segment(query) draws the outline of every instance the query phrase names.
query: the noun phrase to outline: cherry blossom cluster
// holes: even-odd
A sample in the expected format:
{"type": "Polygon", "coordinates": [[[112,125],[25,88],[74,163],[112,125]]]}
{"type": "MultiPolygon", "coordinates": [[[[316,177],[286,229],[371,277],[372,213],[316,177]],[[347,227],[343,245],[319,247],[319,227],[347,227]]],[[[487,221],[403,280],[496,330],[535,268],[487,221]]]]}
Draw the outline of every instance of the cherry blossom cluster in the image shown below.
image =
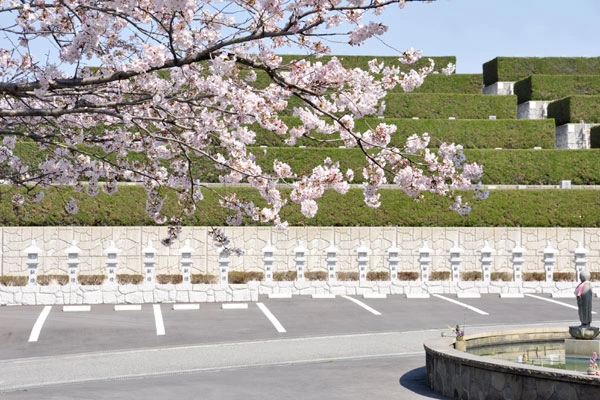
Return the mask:
{"type": "MultiPolygon", "coordinates": [[[[329,53],[325,39],[339,37],[356,47],[386,31],[386,26],[371,20],[392,5],[404,7],[405,0],[278,0],[274,1],[158,0],[6,0],[0,8],[0,17],[9,22],[0,28],[0,162],[6,182],[29,189],[11,198],[15,207],[42,200],[45,192],[55,185],[68,185],[91,196],[118,191],[118,181],[138,182],[147,192],[146,212],[159,224],[169,224],[166,246],[179,236],[183,215],[195,213],[202,198],[203,176],[194,167],[197,160],[209,160],[224,184],[247,184],[255,188],[266,204],[260,207],[231,193],[222,197],[221,205],[230,211],[227,223],[239,226],[247,218],[286,228],[279,212],[290,203],[299,204],[305,217],[317,214],[319,200],[329,188],[345,194],[354,178],[354,171],[341,171],[337,161],[328,159],[308,172],[294,171],[288,163],[277,159],[269,169],[259,166],[263,150],[257,151],[255,125],[281,136],[290,146],[317,133],[348,147],[358,147],[364,151],[363,185],[366,205],[377,207],[380,203],[378,189],[389,181],[414,198],[426,191],[453,198],[456,211],[467,212],[460,193],[477,188],[483,170],[475,164],[466,164],[461,146],[444,143],[436,154],[428,148],[429,136],[412,136],[402,148],[390,146],[396,127],[383,122],[362,132],[356,130],[355,119],[384,114],[386,93],[398,86],[407,92],[417,88],[435,68],[434,63],[405,73],[400,65],[415,63],[422,53],[409,48],[393,64],[372,60],[368,69],[346,68],[340,58],[319,58],[329,53]],[[45,156],[43,161],[30,166],[19,157],[18,142],[35,141],[45,156]],[[306,55],[286,65],[278,52],[292,45],[306,55]],[[175,195],[180,209],[174,216],[162,211],[166,197],[175,195]],[[291,127],[279,116],[286,109],[301,120],[301,125],[291,127]],[[255,84],[259,73],[270,78],[265,87],[255,84]],[[301,99],[301,106],[290,107],[290,98],[301,99]],[[290,192],[280,190],[281,184],[290,185],[290,192]]],[[[235,253],[223,231],[214,229],[212,237],[219,246],[235,253]]],[[[79,208],[74,199],[66,199],[65,210],[74,214],[79,208]]],[[[441,72],[452,74],[455,66],[447,65],[441,72]]]]}

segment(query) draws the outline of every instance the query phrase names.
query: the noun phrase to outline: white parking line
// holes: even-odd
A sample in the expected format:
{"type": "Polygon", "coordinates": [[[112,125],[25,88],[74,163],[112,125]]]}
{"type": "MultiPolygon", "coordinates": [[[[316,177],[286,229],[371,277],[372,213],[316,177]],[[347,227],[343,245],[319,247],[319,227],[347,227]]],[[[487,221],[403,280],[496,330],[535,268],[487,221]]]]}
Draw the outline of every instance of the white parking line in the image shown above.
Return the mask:
{"type": "Polygon", "coordinates": [[[481,315],[488,315],[490,314],[477,308],[461,302],[455,300],[447,297],[436,294],[432,295],[436,297],[452,303],[471,310],[481,315]]]}
{"type": "Polygon", "coordinates": [[[161,309],[160,304],[155,304],[153,305],[155,321],[156,329],[157,336],[160,336],[165,335],[165,330],[162,313],[161,309]]]}
{"type": "Polygon", "coordinates": [[[257,305],[273,325],[279,333],[286,333],[286,330],[278,320],[263,303],[257,302],[257,305]]]}
{"type": "Polygon", "coordinates": [[[135,305],[129,304],[122,304],[118,305],[114,305],[114,311],[141,311],[142,307],[140,304],[135,305]]]}
{"type": "Polygon", "coordinates": [[[28,342],[37,342],[43,326],[53,306],[45,306],[40,314],[37,319],[33,327],[28,342]]]}
{"type": "Polygon", "coordinates": [[[66,305],[64,306],[63,307],[63,312],[87,312],[91,311],[91,306],[89,305],[66,305]]]}
{"type": "Polygon", "coordinates": [[[347,296],[344,295],[340,297],[342,297],[353,302],[370,312],[375,315],[381,315],[381,313],[364,303],[354,298],[347,296]]]}
{"type": "MultiPolygon", "coordinates": [[[[573,305],[558,301],[543,297],[530,294],[525,294],[525,296],[530,297],[537,299],[542,300],[556,304],[573,309],[578,310],[578,307],[573,305]]],[[[596,314],[596,312],[592,310],[592,314],[596,314]]]]}
{"type": "Polygon", "coordinates": [[[246,303],[223,303],[221,307],[223,309],[246,309],[248,308],[248,304],[246,303]]]}
{"type": "Polygon", "coordinates": [[[173,304],[172,309],[176,311],[194,310],[198,310],[200,309],[200,305],[198,304],[173,304]]]}

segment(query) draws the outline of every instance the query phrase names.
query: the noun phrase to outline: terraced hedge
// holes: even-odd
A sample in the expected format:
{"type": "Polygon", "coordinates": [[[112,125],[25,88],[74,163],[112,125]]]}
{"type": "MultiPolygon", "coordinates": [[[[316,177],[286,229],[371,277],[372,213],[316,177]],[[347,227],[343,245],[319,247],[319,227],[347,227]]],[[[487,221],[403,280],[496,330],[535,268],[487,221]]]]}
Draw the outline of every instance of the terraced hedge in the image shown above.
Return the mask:
{"type": "Polygon", "coordinates": [[[573,95],[600,95],[600,75],[533,75],[515,83],[514,88],[514,92],[518,99],[519,104],[532,100],[554,100],[573,95]]]}
{"type": "Polygon", "coordinates": [[[390,93],[385,97],[386,105],[385,116],[389,118],[411,118],[415,117],[433,119],[445,119],[452,117],[463,119],[487,119],[491,114],[500,119],[516,119],[516,96],[492,96],[480,94],[454,94],[432,93],[390,93]]]}
{"type": "MultiPolygon", "coordinates": [[[[399,191],[389,189],[381,191],[383,206],[378,209],[368,208],[362,201],[362,189],[352,189],[344,196],[329,191],[320,202],[320,211],[314,219],[307,219],[301,215],[297,205],[283,215],[291,226],[412,226],[453,227],[457,226],[478,227],[486,226],[491,227],[600,227],[600,197],[597,190],[493,190],[486,201],[475,200],[473,204],[473,211],[464,218],[448,209],[450,203],[448,199],[426,196],[426,201],[417,203],[399,191]]],[[[71,192],[70,188],[56,187],[51,190],[43,201],[25,209],[12,209],[9,201],[0,201],[0,226],[150,226],[155,225],[144,213],[145,192],[140,186],[120,187],[118,192],[110,197],[103,194],[80,201],[80,213],[73,215],[67,215],[62,206],[65,198],[80,198],[86,195],[71,192]]],[[[216,226],[225,225],[226,211],[219,207],[217,194],[226,193],[223,188],[213,190],[204,190],[205,198],[196,216],[184,217],[183,224],[187,226],[216,226]]],[[[239,188],[240,197],[262,204],[255,192],[245,188],[239,188]]],[[[175,196],[170,195],[165,204],[165,213],[173,206],[175,196]]],[[[12,189],[0,186],[1,196],[12,196],[12,189]]],[[[256,221],[245,221],[244,226],[260,226],[256,221]]]]}
{"type": "MultiPolygon", "coordinates": [[[[372,128],[383,122],[397,125],[398,131],[392,138],[392,145],[403,145],[406,138],[413,134],[429,133],[434,139],[431,144],[434,148],[441,141],[459,143],[465,148],[489,148],[522,149],[538,147],[547,148],[554,148],[555,138],[555,125],[552,119],[536,120],[510,119],[500,120],[487,120],[458,119],[454,120],[442,119],[422,119],[416,120],[410,119],[388,118],[382,119],[370,118],[356,121],[356,130],[363,131],[372,128]]],[[[257,126],[253,126],[257,133],[257,145],[284,147],[284,137],[268,132],[257,126]]],[[[315,138],[332,140],[328,142],[319,142],[306,138],[299,139],[297,144],[311,147],[337,147],[343,144],[339,141],[333,140],[331,136],[313,134],[315,138]]],[[[284,120],[290,126],[300,126],[300,119],[289,117],[284,120]]]]}
{"type": "MultiPolygon", "coordinates": [[[[441,74],[430,74],[425,80],[423,85],[413,91],[413,93],[451,93],[474,94],[481,94],[483,89],[482,78],[482,74],[453,74],[448,76],[441,74]]],[[[391,92],[402,92],[402,88],[398,86],[391,92]]]]}
{"type": "Polygon", "coordinates": [[[553,102],[548,105],[548,118],[554,118],[556,126],[562,125],[568,123],[579,123],[583,120],[587,123],[600,123],[600,95],[598,96],[570,96],[553,102]]]}
{"type": "Polygon", "coordinates": [[[487,86],[500,81],[506,81],[515,82],[535,74],[560,75],[600,75],[600,57],[533,57],[497,57],[483,64],[483,82],[487,86]]]}

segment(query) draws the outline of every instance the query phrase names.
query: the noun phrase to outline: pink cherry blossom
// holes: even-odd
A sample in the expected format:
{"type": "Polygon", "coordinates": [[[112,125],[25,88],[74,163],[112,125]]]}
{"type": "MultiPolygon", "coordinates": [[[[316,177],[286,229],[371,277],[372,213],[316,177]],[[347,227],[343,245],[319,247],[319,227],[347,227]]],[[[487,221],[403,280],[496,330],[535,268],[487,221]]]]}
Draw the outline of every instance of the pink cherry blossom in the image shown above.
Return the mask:
{"type": "MultiPolygon", "coordinates": [[[[411,136],[403,147],[389,145],[397,127],[384,122],[359,131],[355,119],[385,114],[385,94],[399,85],[406,92],[419,87],[435,67],[433,61],[420,69],[401,72],[400,64],[413,64],[423,56],[420,50],[408,49],[394,62],[370,61],[367,69],[347,68],[339,57],[321,58],[329,53],[326,39],[342,39],[355,47],[383,34],[388,28],[376,19],[393,3],[403,8],[405,0],[311,0],[232,2],[209,0],[169,0],[147,1],[117,0],[56,0],[23,2],[10,0],[0,6],[5,23],[0,28],[4,40],[0,48],[0,162],[9,184],[27,187],[38,185],[34,196],[15,195],[11,200],[15,207],[43,199],[44,191],[54,185],[70,185],[89,196],[117,191],[120,180],[140,184],[147,192],[146,213],[158,223],[170,224],[163,244],[172,244],[181,231],[181,216],[194,213],[203,199],[203,175],[191,166],[198,157],[213,164],[222,183],[251,185],[267,203],[260,208],[229,193],[219,203],[231,212],[226,222],[239,226],[247,218],[285,228],[280,212],[291,203],[300,204],[303,215],[313,217],[318,211],[318,201],[328,189],[346,194],[357,171],[341,171],[338,161],[328,159],[308,172],[295,171],[289,164],[276,160],[267,172],[256,162],[265,150],[256,148],[256,125],[271,132],[292,147],[301,138],[335,141],[365,151],[365,166],[362,172],[365,204],[377,208],[381,201],[378,190],[389,181],[415,199],[426,191],[454,199],[457,212],[467,212],[460,193],[473,189],[478,197],[486,197],[479,184],[482,167],[467,163],[459,144],[441,144],[437,153],[428,149],[429,134],[411,136]],[[46,157],[32,166],[12,152],[23,138],[35,142],[46,157]],[[168,192],[176,196],[179,208],[174,215],[164,215],[163,205],[168,192]],[[278,53],[295,47],[302,56],[288,64],[278,53]],[[299,118],[302,125],[290,127],[281,116],[283,111],[299,118]],[[293,187],[289,195],[278,189],[283,182],[293,187]],[[269,79],[263,86],[256,85],[259,74],[269,79]],[[293,97],[299,106],[288,105],[293,97]]],[[[223,230],[213,229],[212,238],[226,253],[237,254],[223,230]]],[[[64,204],[68,213],[78,212],[73,198],[64,204]]],[[[455,66],[447,65],[441,72],[452,73],[455,66]]]]}

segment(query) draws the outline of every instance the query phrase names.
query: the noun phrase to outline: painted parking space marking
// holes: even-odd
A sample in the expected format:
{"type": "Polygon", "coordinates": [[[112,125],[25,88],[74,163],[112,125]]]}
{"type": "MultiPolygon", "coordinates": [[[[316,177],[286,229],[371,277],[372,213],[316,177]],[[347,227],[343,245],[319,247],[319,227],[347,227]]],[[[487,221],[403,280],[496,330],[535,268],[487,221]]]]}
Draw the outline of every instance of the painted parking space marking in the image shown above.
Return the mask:
{"type": "Polygon", "coordinates": [[[200,309],[200,305],[198,304],[173,304],[172,309],[175,311],[183,311],[194,310],[198,310],[200,309]]]}
{"type": "Polygon", "coordinates": [[[63,312],[87,312],[91,311],[91,306],[89,305],[66,305],[64,306],[63,307],[63,312]]]}
{"type": "Polygon", "coordinates": [[[433,296],[438,298],[452,303],[468,309],[477,313],[481,315],[489,315],[489,313],[477,308],[461,302],[455,300],[447,297],[436,294],[433,294],[433,296]]]}
{"type": "Polygon", "coordinates": [[[248,308],[248,304],[246,303],[223,303],[221,308],[224,309],[230,309],[228,310],[235,309],[246,309],[248,308]]]}
{"type": "Polygon", "coordinates": [[[28,342],[37,342],[43,326],[53,306],[45,306],[40,314],[37,319],[33,327],[28,342]]]}
{"type": "Polygon", "coordinates": [[[156,332],[157,336],[160,336],[165,335],[165,328],[161,309],[160,304],[154,304],[153,307],[155,320],[156,332]]]}
{"type": "Polygon", "coordinates": [[[141,311],[142,307],[140,304],[135,305],[127,304],[122,304],[120,305],[115,305],[114,307],[114,311],[141,311]]]}
{"type": "Polygon", "coordinates": [[[284,333],[288,332],[286,330],[279,321],[263,303],[257,302],[259,303],[256,303],[259,308],[269,320],[273,325],[279,333],[284,333]]]}
{"type": "Polygon", "coordinates": [[[361,307],[375,315],[381,315],[381,313],[364,303],[356,299],[349,296],[344,296],[340,296],[342,297],[353,302],[361,307]]]}
{"type": "MultiPolygon", "coordinates": [[[[530,297],[541,300],[556,304],[573,309],[578,310],[578,307],[573,305],[558,301],[540,296],[538,296],[530,294],[525,294],[525,296],[530,297]]],[[[596,312],[592,310],[592,314],[596,314],[596,312]]]]}

